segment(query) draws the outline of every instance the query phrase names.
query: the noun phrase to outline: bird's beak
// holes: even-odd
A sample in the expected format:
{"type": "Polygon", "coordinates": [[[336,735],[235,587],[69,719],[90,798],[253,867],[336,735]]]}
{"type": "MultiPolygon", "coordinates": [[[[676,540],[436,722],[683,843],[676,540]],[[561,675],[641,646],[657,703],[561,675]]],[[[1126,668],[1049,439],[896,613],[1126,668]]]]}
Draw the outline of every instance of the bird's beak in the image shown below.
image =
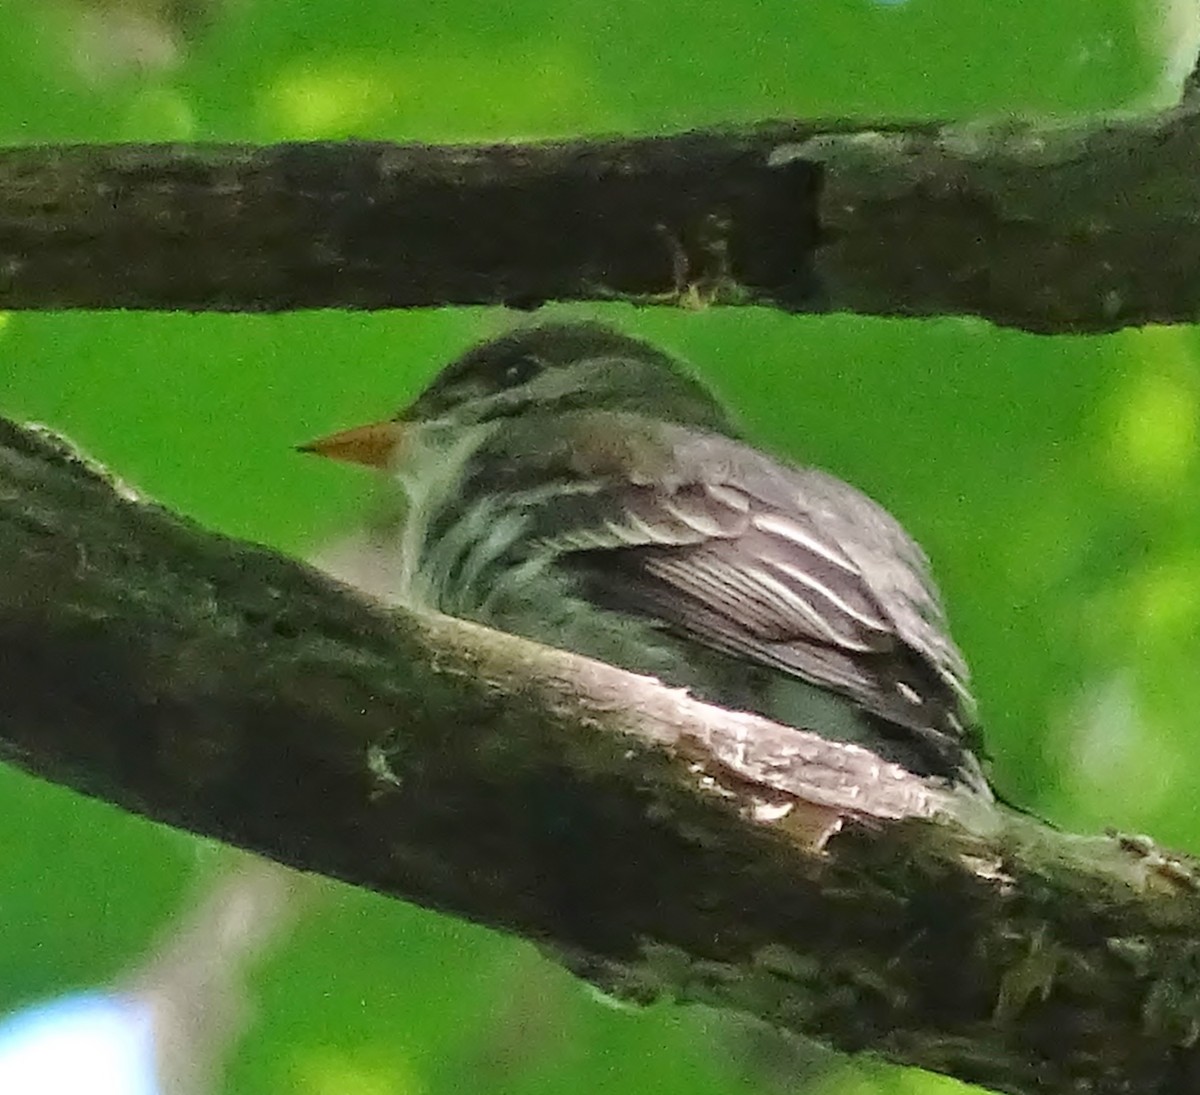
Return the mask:
{"type": "Polygon", "coordinates": [[[389,467],[401,452],[411,428],[400,422],[392,421],[383,421],[352,428],[297,446],[298,452],[311,453],[337,460],[383,469],[389,467]]]}

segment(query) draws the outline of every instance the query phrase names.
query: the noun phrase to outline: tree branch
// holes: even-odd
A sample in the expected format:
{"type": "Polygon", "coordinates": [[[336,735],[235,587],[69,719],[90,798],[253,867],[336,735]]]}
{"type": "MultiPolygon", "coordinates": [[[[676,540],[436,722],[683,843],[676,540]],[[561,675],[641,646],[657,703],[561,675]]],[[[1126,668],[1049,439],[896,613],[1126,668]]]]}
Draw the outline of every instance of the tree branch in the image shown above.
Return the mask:
{"type": "Polygon", "coordinates": [[[547,300],[679,300],[689,296],[802,311],[851,311],[881,315],[969,314],[1041,332],[1101,331],[1150,322],[1191,322],[1200,311],[1200,182],[1193,168],[1200,151],[1200,104],[1193,95],[1176,109],[1149,117],[1070,124],[851,126],[845,122],[781,124],[653,138],[480,146],[320,143],[271,146],[94,146],[14,148],[0,152],[0,308],[118,307],[152,309],[270,310],[319,307],[379,308],[484,303],[531,307],[547,300]]]}
{"type": "Polygon", "coordinates": [[[1113,1094],[1192,1091],[1200,1075],[1196,981],[1198,887],[1190,866],[1142,841],[1072,836],[928,784],[860,749],[702,704],[651,680],[448,618],[382,610],[300,563],[212,534],[141,500],[51,435],[0,422],[0,755],[28,770],[159,820],[534,939],[608,991],[644,1000],[660,992],[747,1011],[789,1030],[1014,1092],[1113,1094]]]}

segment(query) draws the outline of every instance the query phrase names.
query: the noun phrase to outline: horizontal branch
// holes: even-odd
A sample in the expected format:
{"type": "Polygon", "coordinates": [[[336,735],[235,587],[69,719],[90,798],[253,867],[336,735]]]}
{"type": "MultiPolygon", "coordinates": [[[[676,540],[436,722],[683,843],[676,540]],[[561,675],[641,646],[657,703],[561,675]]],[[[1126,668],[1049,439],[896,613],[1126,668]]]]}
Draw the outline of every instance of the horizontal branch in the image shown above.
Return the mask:
{"type": "Polygon", "coordinates": [[[206,532],[139,498],[48,433],[0,422],[0,756],[24,768],[158,820],[534,939],[611,993],[643,1000],[661,992],[753,1013],[784,1029],[1017,1093],[1164,1093],[1193,1090],[1200,1074],[1195,979],[1200,899],[1190,866],[1142,841],[1072,836],[925,782],[861,749],[702,704],[646,678],[445,617],[384,611],[301,563],[206,532]]]}
{"type": "Polygon", "coordinates": [[[73,307],[258,311],[318,307],[374,308],[486,303],[530,307],[549,300],[708,300],[771,305],[794,311],[852,311],[875,315],[975,315],[1040,332],[1101,331],[1150,322],[1192,322],[1200,311],[1199,106],[1191,103],[1152,117],[1071,124],[860,126],[798,122],[664,137],[472,146],[316,143],[264,147],[167,145],[21,147],[0,151],[0,309],[73,307]]]}

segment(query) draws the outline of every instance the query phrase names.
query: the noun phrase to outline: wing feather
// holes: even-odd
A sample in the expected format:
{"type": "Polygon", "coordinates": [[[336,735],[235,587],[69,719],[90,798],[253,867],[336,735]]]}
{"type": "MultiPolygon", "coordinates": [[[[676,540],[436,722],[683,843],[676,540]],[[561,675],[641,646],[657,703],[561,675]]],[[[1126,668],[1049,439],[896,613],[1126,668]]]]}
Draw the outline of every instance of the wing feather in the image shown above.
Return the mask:
{"type": "Polygon", "coordinates": [[[583,428],[559,418],[522,443],[540,455],[525,473],[526,457],[510,448],[495,454],[509,476],[529,475],[506,500],[526,521],[522,542],[580,574],[589,599],[643,614],[711,648],[844,694],[870,714],[938,741],[965,742],[972,713],[966,664],[950,638],[941,601],[923,552],[886,511],[862,494],[826,473],[787,465],[727,437],[634,416],[589,411],[583,428]],[[555,474],[547,474],[546,461],[558,462],[555,474]]]}

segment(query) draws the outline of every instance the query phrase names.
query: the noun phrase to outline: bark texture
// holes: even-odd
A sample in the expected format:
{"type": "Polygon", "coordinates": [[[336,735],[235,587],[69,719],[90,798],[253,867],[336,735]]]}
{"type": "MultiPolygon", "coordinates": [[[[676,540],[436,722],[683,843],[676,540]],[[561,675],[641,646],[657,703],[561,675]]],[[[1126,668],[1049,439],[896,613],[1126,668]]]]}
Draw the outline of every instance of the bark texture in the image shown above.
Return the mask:
{"type": "Polygon", "coordinates": [[[213,535],[141,499],[52,435],[0,421],[0,757],[155,819],[534,939],[607,991],[640,1000],[664,993],[748,1012],[848,1051],[866,1051],[1010,1092],[1115,1095],[1191,1092],[1200,1084],[1200,893],[1192,864],[1141,839],[1076,836],[922,781],[856,748],[699,703],[643,677],[447,618],[383,611],[306,566],[262,548],[213,535]]]}
{"type": "Polygon", "coordinates": [[[325,307],[370,308],[494,303],[529,309],[549,300],[614,300],[758,304],[804,312],[851,311],[874,315],[971,315],[1039,332],[1098,332],[1136,324],[1190,322],[1200,313],[1199,106],[1188,99],[1177,109],[1150,116],[1051,124],[870,124],[796,122],[659,137],[469,146],[436,146],[346,142],[249,146],[136,145],[11,148],[0,152],[0,308],[120,308],[254,311],[325,307]]]}

